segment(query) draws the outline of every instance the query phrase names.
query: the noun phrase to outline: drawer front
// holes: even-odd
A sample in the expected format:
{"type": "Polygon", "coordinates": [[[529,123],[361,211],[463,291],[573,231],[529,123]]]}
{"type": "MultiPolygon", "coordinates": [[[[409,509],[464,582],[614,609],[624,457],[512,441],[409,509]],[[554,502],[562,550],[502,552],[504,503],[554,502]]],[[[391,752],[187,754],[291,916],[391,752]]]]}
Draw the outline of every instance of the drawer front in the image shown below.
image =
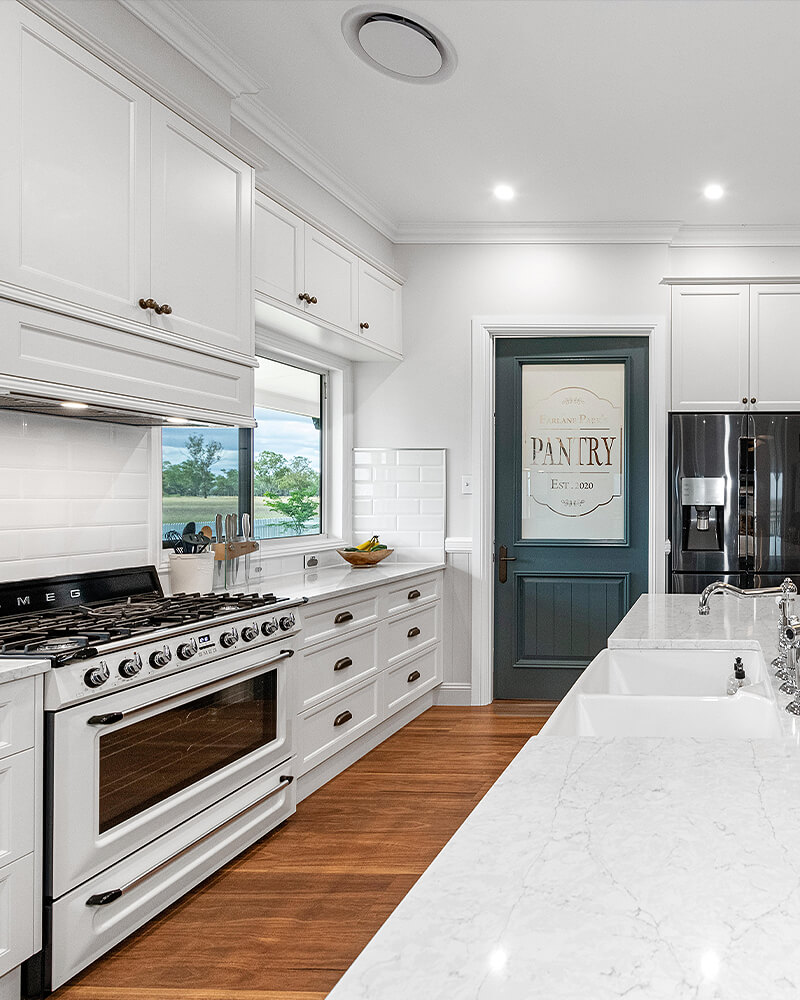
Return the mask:
{"type": "Polygon", "coordinates": [[[345,639],[327,643],[305,651],[301,667],[301,712],[320,703],[378,672],[377,625],[367,631],[350,635],[345,639]]]}
{"type": "Polygon", "coordinates": [[[34,854],[28,855],[0,869],[0,975],[4,975],[38,950],[40,942],[36,940],[34,906],[34,854]]]}
{"type": "Polygon", "coordinates": [[[377,620],[378,613],[377,602],[377,595],[372,594],[368,597],[358,594],[348,601],[340,597],[308,606],[303,615],[303,637],[306,645],[353,631],[377,620]]]}
{"type": "Polygon", "coordinates": [[[441,595],[441,573],[434,576],[414,579],[387,589],[387,598],[386,613],[392,615],[406,611],[437,600],[441,595]]]}
{"type": "Polygon", "coordinates": [[[34,821],[37,793],[41,794],[41,788],[36,781],[35,770],[35,749],[30,749],[0,760],[0,867],[10,863],[34,850],[34,821]]]}
{"type": "Polygon", "coordinates": [[[437,646],[422,655],[396,665],[387,671],[385,685],[385,694],[386,716],[391,715],[436,686],[441,682],[441,646],[437,646]]]}
{"type": "Polygon", "coordinates": [[[431,644],[440,638],[439,617],[440,605],[437,603],[420,609],[404,616],[395,618],[386,623],[386,654],[389,665],[419,648],[431,644]]]}
{"type": "Polygon", "coordinates": [[[28,677],[0,685],[0,758],[14,754],[33,746],[35,729],[35,677],[28,677]]]}
{"type": "Polygon", "coordinates": [[[379,687],[383,677],[379,674],[376,678],[322,707],[310,710],[301,719],[300,734],[301,774],[309,770],[374,727],[381,720],[381,701],[379,687]]]}

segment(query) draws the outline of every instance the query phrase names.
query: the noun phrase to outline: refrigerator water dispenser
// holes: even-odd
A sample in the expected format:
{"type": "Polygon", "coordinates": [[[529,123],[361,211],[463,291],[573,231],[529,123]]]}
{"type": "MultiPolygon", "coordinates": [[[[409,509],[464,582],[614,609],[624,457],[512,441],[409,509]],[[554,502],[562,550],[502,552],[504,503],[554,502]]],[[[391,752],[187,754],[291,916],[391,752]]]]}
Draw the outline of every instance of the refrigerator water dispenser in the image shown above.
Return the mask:
{"type": "Polygon", "coordinates": [[[685,477],[680,480],[680,490],[682,510],[682,547],[684,551],[721,551],[723,547],[724,533],[725,477],[685,477]]]}

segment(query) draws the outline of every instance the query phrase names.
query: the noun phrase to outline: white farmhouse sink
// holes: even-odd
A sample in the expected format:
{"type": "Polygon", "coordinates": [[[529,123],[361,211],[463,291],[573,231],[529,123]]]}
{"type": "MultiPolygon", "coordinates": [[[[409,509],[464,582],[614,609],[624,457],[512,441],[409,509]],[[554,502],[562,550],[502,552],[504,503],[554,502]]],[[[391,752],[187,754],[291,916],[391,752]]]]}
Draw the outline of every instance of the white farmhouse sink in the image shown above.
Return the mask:
{"type": "Polygon", "coordinates": [[[781,724],[763,656],[754,650],[690,649],[605,649],[595,658],[565,697],[539,734],[539,738],[595,736],[645,737],[776,738],[781,737],[781,724]],[[725,694],[735,655],[741,656],[745,667],[746,685],[733,696],[725,694]]]}

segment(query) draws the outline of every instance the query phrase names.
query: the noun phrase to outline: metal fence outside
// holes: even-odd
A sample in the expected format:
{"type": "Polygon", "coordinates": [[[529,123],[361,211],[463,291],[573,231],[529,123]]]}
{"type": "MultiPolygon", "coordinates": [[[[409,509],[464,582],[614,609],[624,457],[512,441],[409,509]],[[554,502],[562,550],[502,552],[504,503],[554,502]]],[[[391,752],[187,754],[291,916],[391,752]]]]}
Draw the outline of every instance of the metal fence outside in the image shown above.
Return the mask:
{"type": "MultiPolygon", "coordinates": [[[[305,522],[302,531],[297,531],[290,519],[286,518],[263,518],[253,520],[253,536],[256,540],[260,540],[290,536],[318,534],[320,530],[319,520],[305,522]]],[[[182,532],[186,522],[164,523],[162,527],[162,541],[166,538],[167,533],[171,531],[182,532]]],[[[198,532],[207,524],[214,531],[214,523],[205,521],[196,522],[196,528],[198,532]]]]}

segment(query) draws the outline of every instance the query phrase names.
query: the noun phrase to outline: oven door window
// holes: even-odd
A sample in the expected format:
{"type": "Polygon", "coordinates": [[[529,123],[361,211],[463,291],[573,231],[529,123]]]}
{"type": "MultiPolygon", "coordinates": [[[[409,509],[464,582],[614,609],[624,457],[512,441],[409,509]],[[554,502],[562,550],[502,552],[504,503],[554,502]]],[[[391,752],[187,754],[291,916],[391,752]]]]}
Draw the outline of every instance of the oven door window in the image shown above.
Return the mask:
{"type": "Polygon", "coordinates": [[[277,737],[277,672],[273,670],[165,710],[101,736],[99,742],[99,833],[103,833],[217,771],[274,741],[277,737]]]}

